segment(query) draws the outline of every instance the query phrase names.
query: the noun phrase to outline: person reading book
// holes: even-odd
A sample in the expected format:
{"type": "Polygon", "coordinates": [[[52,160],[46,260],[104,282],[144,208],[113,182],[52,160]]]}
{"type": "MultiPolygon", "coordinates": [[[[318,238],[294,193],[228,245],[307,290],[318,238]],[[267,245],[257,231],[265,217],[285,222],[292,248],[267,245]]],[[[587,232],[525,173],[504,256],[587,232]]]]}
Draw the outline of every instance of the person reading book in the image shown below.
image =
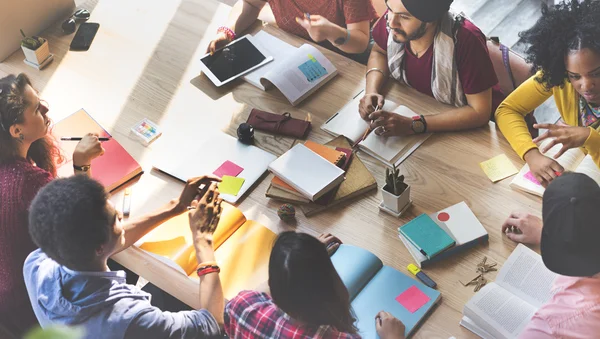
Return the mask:
{"type": "Polygon", "coordinates": [[[34,241],[40,248],[32,252],[26,259],[23,270],[28,293],[35,313],[42,327],[58,324],[69,326],[82,326],[86,333],[86,338],[195,338],[219,335],[223,320],[224,298],[212,245],[212,237],[221,215],[221,199],[215,183],[221,179],[213,176],[202,176],[188,180],[180,196],[153,213],[125,222],[109,200],[105,189],[99,182],[85,176],[75,176],[54,180],[39,191],[32,203],[29,215],[29,231],[34,241]],[[108,258],[133,244],[149,231],[167,220],[186,211],[189,205],[189,223],[194,241],[196,257],[198,263],[200,310],[184,310],[177,312],[164,312],[153,304],[154,300],[150,294],[126,283],[124,271],[110,271],[107,265],[108,258]]]}
{"type": "Polygon", "coordinates": [[[541,256],[546,267],[559,275],[554,282],[553,288],[554,294],[535,314],[529,324],[520,334],[520,338],[586,338],[600,332],[600,251],[598,244],[600,237],[600,226],[595,215],[595,209],[600,203],[600,188],[597,183],[587,176],[579,173],[566,173],[550,182],[544,194],[542,212],[543,220],[525,213],[513,213],[502,226],[502,231],[506,233],[509,239],[519,242],[541,245],[541,256]]]}
{"type": "MultiPolygon", "coordinates": [[[[243,291],[226,304],[224,319],[225,332],[232,338],[332,338],[361,338],[354,324],[356,320],[351,309],[349,293],[333,265],[330,256],[339,246],[340,240],[328,234],[322,235],[317,239],[307,234],[290,231],[281,233],[275,242],[270,256],[269,267],[268,293],[253,291],[243,291]]],[[[381,311],[375,319],[377,332],[382,339],[392,339],[404,338],[405,328],[401,321],[386,312],[381,311]]]]}
{"type": "MultiPolygon", "coordinates": [[[[40,98],[27,76],[22,73],[18,75],[10,75],[0,79],[0,259],[0,325],[20,338],[25,331],[36,324],[35,316],[29,303],[22,275],[22,265],[28,254],[36,248],[27,231],[27,213],[30,204],[38,190],[57,176],[57,165],[63,161],[59,148],[49,132],[51,121],[48,116],[49,108],[48,103],[40,98]]],[[[96,136],[90,135],[83,138],[77,145],[73,154],[74,164],[81,166],[90,164],[91,160],[101,155],[104,151],[96,136]]]]}
{"type": "Polygon", "coordinates": [[[370,0],[348,0],[342,1],[320,0],[239,0],[232,9],[226,25],[218,28],[217,34],[206,50],[211,53],[229,43],[256,21],[261,10],[268,4],[276,23],[281,29],[306,39],[314,41],[329,49],[339,52],[364,64],[368,56],[370,35],[370,22],[378,16],[370,0]]]}
{"type": "Polygon", "coordinates": [[[569,149],[581,147],[593,158],[596,165],[600,164],[600,87],[600,37],[597,33],[600,28],[597,18],[600,14],[600,2],[586,0],[564,2],[555,6],[542,8],[542,16],[532,28],[520,34],[523,42],[530,45],[527,51],[529,61],[538,72],[512,92],[498,108],[495,114],[498,126],[515,151],[527,162],[533,175],[545,187],[565,169],[555,160],[569,149]],[[524,117],[551,97],[553,95],[563,121],[555,124],[536,124],[534,128],[549,129],[534,140],[529,132],[524,117]],[[551,158],[543,154],[557,144],[562,144],[562,149],[551,158]],[[541,150],[536,143],[548,138],[554,139],[541,150]]]}
{"type": "Polygon", "coordinates": [[[362,118],[370,122],[376,134],[386,136],[461,130],[483,126],[493,117],[493,113],[505,96],[500,89],[495,71],[487,49],[485,36],[474,24],[461,15],[448,11],[453,0],[386,0],[387,12],[374,26],[372,33],[375,43],[367,65],[365,93],[359,104],[359,111],[362,118]],[[454,108],[437,115],[406,117],[382,109],[385,99],[381,92],[385,82],[390,75],[395,79],[454,108]]]}

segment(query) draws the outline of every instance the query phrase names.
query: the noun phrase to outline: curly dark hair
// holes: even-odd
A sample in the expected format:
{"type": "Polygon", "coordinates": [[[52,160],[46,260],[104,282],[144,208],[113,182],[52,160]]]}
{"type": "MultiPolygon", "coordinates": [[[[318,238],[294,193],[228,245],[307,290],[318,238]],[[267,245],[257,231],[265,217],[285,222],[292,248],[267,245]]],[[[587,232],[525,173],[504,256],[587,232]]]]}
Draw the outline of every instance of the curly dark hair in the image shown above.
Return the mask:
{"type": "Polygon", "coordinates": [[[41,248],[48,256],[60,264],[75,270],[80,270],[88,265],[95,258],[95,250],[108,242],[114,223],[115,214],[110,213],[106,207],[108,194],[102,184],[84,175],[75,175],[68,178],[55,179],[39,191],[31,205],[29,215],[29,232],[35,244],[41,248]]]}
{"type": "MultiPolygon", "coordinates": [[[[5,163],[13,161],[19,157],[18,150],[18,140],[12,137],[9,131],[10,126],[24,121],[23,114],[28,104],[25,99],[24,92],[27,85],[31,86],[31,81],[24,73],[17,75],[10,75],[0,79],[0,123],[0,163],[5,163]]],[[[33,162],[39,167],[49,172],[56,177],[57,171],[57,164],[61,164],[65,160],[58,147],[56,141],[50,133],[44,137],[33,142],[30,147],[27,155],[27,159],[33,162]]]]}
{"type": "Polygon", "coordinates": [[[535,79],[549,89],[556,86],[563,86],[567,77],[567,73],[564,58],[570,51],[577,51],[585,48],[589,48],[596,52],[600,52],[600,1],[586,0],[582,1],[575,0],[548,7],[544,4],[542,7],[542,16],[533,27],[519,34],[525,43],[531,44],[527,51],[527,61],[533,64],[533,71],[542,70],[542,74],[535,79]]]}

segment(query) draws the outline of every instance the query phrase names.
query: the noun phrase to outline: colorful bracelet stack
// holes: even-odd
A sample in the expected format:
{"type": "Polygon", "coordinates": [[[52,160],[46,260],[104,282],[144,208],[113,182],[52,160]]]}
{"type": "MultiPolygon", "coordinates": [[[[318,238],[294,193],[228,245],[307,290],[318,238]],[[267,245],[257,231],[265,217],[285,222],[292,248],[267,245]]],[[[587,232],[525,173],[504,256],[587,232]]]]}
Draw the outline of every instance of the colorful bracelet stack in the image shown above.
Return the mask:
{"type": "Polygon", "coordinates": [[[196,272],[199,277],[212,273],[220,273],[220,268],[217,264],[216,262],[205,262],[198,265],[197,268],[196,272]]]}
{"type": "Polygon", "coordinates": [[[232,41],[236,39],[236,35],[234,31],[228,27],[224,26],[221,26],[217,29],[217,33],[225,33],[225,34],[230,41],[232,41]]]}

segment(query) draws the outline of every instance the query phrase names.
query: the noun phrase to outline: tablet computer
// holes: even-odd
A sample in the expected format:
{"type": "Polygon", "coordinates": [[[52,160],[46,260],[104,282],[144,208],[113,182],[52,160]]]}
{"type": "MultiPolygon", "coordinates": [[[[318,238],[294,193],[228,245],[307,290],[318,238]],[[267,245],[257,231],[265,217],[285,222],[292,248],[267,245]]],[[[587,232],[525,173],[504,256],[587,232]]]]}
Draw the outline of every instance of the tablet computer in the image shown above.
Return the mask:
{"type": "Polygon", "coordinates": [[[273,57],[268,55],[258,44],[253,43],[252,36],[247,35],[235,40],[212,54],[207,54],[201,58],[201,69],[216,86],[221,86],[273,60],[273,57]]]}

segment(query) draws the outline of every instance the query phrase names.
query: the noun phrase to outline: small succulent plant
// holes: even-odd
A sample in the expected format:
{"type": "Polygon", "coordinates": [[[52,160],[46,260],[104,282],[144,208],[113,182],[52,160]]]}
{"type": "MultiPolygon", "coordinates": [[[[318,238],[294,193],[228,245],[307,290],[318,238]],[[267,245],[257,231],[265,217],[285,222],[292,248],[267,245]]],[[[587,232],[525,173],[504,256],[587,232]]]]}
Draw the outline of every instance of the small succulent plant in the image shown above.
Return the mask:
{"type": "Polygon", "coordinates": [[[400,175],[399,170],[394,164],[391,172],[389,168],[386,168],[386,172],[385,174],[387,191],[391,193],[396,196],[399,196],[408,186],[404,181],[404,175],[400,175]]]}
{"type": "Polygon", "coordinates": [[[32,50],[36,50],[41,46],[42,46],[45,41],[43,38],[35,36],[29,37],[26,36],[22,29],[20,31],[23,37],[21,41],[21,45],[27,48],[32,50]]]}

